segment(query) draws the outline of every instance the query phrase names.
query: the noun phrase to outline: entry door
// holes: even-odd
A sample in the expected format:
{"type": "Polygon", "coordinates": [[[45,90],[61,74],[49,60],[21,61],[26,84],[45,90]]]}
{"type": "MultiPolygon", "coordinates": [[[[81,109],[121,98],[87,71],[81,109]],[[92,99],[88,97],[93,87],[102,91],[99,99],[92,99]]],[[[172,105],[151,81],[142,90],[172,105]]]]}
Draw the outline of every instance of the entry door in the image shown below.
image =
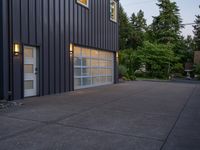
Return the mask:
{"type": "Polygon", "coordinates": [[[38,95],[37,94],[37,69],[38,71],[37,64],[37,51],[35,47],[33,47],[25,46],[24,49],[24,97],[29,97],[38,95]]]}

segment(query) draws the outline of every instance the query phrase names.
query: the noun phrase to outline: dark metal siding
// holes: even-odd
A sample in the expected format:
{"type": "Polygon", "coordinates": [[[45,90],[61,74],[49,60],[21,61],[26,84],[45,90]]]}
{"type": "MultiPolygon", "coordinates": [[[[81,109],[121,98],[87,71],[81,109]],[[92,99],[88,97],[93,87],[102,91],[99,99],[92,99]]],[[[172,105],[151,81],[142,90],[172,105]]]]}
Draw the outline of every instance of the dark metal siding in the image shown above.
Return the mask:
{"type": "Polygon", "coordinates": [[[2,31],[3,39],[1,40],[2,42],[2,46],[1,44],[2,50],[1,48],[2,56],[2,61],[1,59],[3,66],[3,73],[2,71],[3,78],[2,76],[3,80],[3,88],[2,90],[3,94],[2,94],[5,99],[8,99],[9,83],[9,76],[8,78],[9,70],[9,63],[8,59],[9,55],[9,40],[8,23],[7,25],[9,16],[8,9],[8,1],[6,0],[1,0],[1,5],[2,5],[1,9],[2,15],[2,20],[1,24],[3,29],[2,31]]]}
{"type": "Polygon", "coordinates": [[[2,42],[3,36],[2,29],[3,31],[2,24],[2,1],[0,1],[0,99],[3,99],[3,42],[2,44],[3,40],[2,42]]]}
{"type": "MultiPolygon", "coordinates": [[[[77,4],[75,0],[2,0],[3,5],[8,5],[9,1],[11,2],[10,13],[11,11],[10,20],[11,33],[10,35],[11,43],[16,42],[26,45],[37,46],[40,58],[40,95],[44,95],[62,92],[70,90],[70,73],[70,60],[69,47],[70,43],[104,50],[113,51],[118,50],[118,24],[110,21],[110,4],[109,6],[110,0],[90,0],[89,8],[77,4]]],[[[13,56],[13,66],[12,70],[13,74],[11,90],[13,91],[14,99],[18,99],[23,97],[23,58],[21,54],[19,57],[13,56]]],[[[6,17],[8,14],[9,10],[5,9],[8,13],[4,13],[4,29],[9,31],[8,27],[9,25],[6,17]]],[[[8,55],[9,46],[5,44],[5,51],[8,55]]],[[[6,30],[4,34],[6,36],[6,30]]],[[[8,92],[8,87],[6,89],[8,92]]],[[[8,72],[6,72],[7,76],[8,72]]]]}

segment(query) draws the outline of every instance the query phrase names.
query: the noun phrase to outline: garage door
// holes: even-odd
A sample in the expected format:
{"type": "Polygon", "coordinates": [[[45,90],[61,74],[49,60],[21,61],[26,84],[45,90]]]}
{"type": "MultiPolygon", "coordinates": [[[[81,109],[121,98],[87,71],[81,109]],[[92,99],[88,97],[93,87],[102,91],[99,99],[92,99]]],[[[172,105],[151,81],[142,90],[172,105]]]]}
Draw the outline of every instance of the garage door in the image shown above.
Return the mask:
{"type": "Polygon", "coordinates": [[[108,52],[100,50],[95,50],[86,48],[76,47],[75,45],[74,50],[74,88],[77,89],[91,87],[108,84],[112,84],[114,80],[113,81],[114,69],[113,70],[114,62],[114,55],[112,52],[108,52]]]}

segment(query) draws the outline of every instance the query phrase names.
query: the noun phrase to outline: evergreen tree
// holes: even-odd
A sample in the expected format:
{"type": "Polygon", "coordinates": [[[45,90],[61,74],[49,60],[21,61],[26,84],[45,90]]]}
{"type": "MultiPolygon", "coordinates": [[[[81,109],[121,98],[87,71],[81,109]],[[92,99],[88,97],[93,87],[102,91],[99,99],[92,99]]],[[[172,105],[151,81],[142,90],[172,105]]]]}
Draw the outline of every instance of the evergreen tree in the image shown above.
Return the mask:
{"type": "Polygon", "coordinates": [[[119,33],[120,37],[119,41],[120,45],[120,50],[123,50],[127,48],[127,43],[130,35],[131,29],[128,17],[123,8],[120,3],[119,8],[119,25],[120,23],[119,29],[119,33]]]}
{"type": "Polygon", "coordinates": [[[180,36],[181,23],[182,21],[180,17],[179,9],[176,3],[177,2],[172,2],[169,0],[158,0],[157,6],[158,6],[160,10],[160,14],[158,16],[154,17],[152,27],[153,38],[155,38],[157,42],[166,44],[167,43],[172,43],[172,44],[178,40],[180,36]]]}
{"type": "Polygon", "coordinates": [[[137,14],[136,16],[135,13],[133,13],[130,19],[130,21],[132,32],[130,34],[130,38],[128,42],[129,46],[134,49],[138,48],[137,47],[142,45],[144,41],[146,29],[147,29],[146,19],[144,17],[144,13],[141,9],[137,14]]]}
{"type": "Polygon", "coordinates": [[[194,34],[194,38],[196,47],[196,50],[200,50],[200,15],[197,15],[196,17],[195,24],[197,24],[193,26],[194,28],[194,32],[193,30],[194,34]]]}
{"type": "Polygon", "coordinates": [[[139,31],[139,32],[143,32],[146,31],[147,26],[146,21],[146,19],[144,17],[144,12],[142,10],[139,10],[138,14],[137,12],[137,17],[134,12],[132,15],[130,21],[133,29],[139,31]]]}

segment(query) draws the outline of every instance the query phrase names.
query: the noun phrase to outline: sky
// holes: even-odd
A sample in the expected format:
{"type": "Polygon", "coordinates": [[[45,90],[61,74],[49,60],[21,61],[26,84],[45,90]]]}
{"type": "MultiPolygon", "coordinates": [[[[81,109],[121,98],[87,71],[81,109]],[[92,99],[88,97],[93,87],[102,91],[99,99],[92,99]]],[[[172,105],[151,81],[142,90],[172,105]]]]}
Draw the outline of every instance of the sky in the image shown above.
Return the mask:
{"type": "MultiPolygon", "coordinates": [[[[140,9],[144,11],[145,19],[147,19],[147,24],[151,24],[152,22],[152,16],[157,16],[159,13],[158,5],[157,7],[156,4],[157,0],[120,0],[123,7],[128,16],[130,17],[133,12],[136,13],[140,10],[140,9]]],[[[180,14],[183,21],[183,23],[193,23],[195,19],[195,15],[200,15],[200,10],[199,6],[200,4],[200,0],[171,0],[175,2],[176,2],[180,10],[180,14]]],[[[186,37],[188,35],[194,36],[193,35],[193,31],[192,33],[193,28],[191,25],[189,26],[185,26],[184,30],[183,28],[182,31],[182,35],[186,37]]]]}

